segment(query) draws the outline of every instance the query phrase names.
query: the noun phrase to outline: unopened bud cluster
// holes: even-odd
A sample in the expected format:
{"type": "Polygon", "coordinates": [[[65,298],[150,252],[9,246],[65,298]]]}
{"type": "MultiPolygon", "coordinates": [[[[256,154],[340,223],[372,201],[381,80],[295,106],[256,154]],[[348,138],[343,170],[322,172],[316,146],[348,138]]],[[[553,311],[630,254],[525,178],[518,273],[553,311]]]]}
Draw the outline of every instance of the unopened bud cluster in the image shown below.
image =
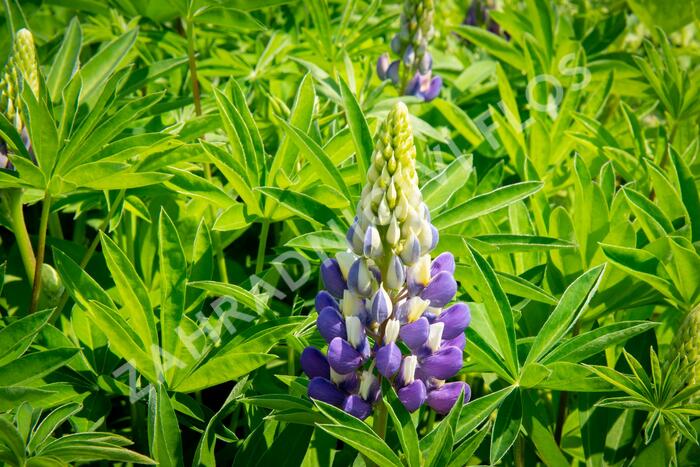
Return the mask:
{"type": "Polygon", "coordinates": [[[429,101],[437,97],[442,86],[442,77],[432,75],[432,57],[428,50],[429,43],[434,35],[433,19],[434,15],[434,0],[405,0],[400,19],[400,30],[393,38],[391,42],[391,50],[400,58],[390,63],[389,54],[385,52],[377,61],[377,72],[380,79],[391,79],[404,95],[413,95],[429,101]]]}
{"type": "Polygon", "coordinates": [[[430,215],[419,190],[415,164],[415,149],[406,106],[399,102],[390,112],[379,131],[367,178],[357,209],[357,216],[347,235],[350,248],[323,262],[320,271],[326,288],[316,296],[317,328],[328,345],[327,355],[313,347],[306,348],[301,357],[302,368],[311,379],[308,390],[309,396],[335,405],[360,418],[369,417],[373,405],[379,398],[379,378],[386,378],[393,384],[401,401],[409,411],[415,411],[425,403],[440,413],[448,412],[463,391],[467,401],[471,390],[465,382],[445,382],[462,369],[466,329],[470,320],[469,307],[463,303],[449,304],[456,294],[457,286],[454,276],[455,264],[452,254],[444,253],[432,259],[430,254],[437,244],[439,234],[430,221],[430,215]]]}
{"type": "MultiPolygon", "coordinates": [[[[26,117],[22,115],[21,94],[24,86],[28,86],[35,96],[39,96],[39,76],[38,65],[33,37],[30,31],[23,28],[16,33],[11,54],[5,66],[0,79],[0,110],[21,134],[26,147],[29,148],[30,144],[25,125],[26,117]]],[[[10,168],[6,145],[3,140],[0,145],[0,168],[10,168]]]]}
{"type": "Polygon", "coordinates": [[[687,384],[692,385],[700,383],[700,305],[698,305],[687,316],[678,331],[674,339],[673,346],[673,357],[679,355],[682,365],[690,368],[690,375],[687,384]]]}

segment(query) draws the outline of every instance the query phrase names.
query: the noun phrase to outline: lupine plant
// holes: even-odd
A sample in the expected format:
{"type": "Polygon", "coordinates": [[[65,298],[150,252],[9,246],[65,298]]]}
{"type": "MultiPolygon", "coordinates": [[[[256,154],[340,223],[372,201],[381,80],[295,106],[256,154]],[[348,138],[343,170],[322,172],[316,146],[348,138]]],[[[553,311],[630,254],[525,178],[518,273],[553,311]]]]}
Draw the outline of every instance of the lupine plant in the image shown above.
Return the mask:
{"type": "Polygon", "coordinates": [[[2,1],[0,16],[0,324],[0,464],[21,467],[66,465],[456,467],[468,466],[692,466],[700,459],[700,50],[696,1],[464,0],[208,0],[2,1]]]}

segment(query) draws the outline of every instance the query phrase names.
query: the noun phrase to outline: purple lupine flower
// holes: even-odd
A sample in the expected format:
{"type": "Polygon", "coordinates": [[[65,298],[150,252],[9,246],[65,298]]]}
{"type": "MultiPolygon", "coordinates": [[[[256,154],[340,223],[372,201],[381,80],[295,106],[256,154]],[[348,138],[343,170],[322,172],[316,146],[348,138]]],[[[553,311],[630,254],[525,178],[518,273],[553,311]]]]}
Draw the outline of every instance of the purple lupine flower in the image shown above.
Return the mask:
{"type": "Polygon", "coordinates": [[[510,37],[506,31],[501,30],[500,25],[491,18],[490,11],[495,10],[495,2],[492,0],[473,0],[462,23],[466,25],[480,27],[485,27],[490,32],[496,35],[502,35],[507,41],[510,37]]]}
{"type": "Polygon", "coordinates": [[[357,215],[346,237],[349,249],[322,263],[321,273],[326,290],[319,292],[315,300],[318,330],[328,345],[325,357],[317,348],[309,347],[301,354],[302,368],[311,379],[308,391],[309,396],[335,405],[361,419],[368,417],[380,395],[380,377],[392,382],[400,401],[412,412],[427,403],[441,413],[455,404],[461,390],[469,391],[465,382],[446,383],[461,370],[466,339],[464,332],[470,321],[469,307],[463,303],[451,303],[457,291],[454,256],[444,253],[431,260],[431,252],[438,242],[437,230],[431,223],[429,210],[422,199],[415,169],[415,151],[406,106],[399,102],[391,111],[379,131],[367,178],[357,209],[357,215]]]}
{"type": "Polygon", "coordinates": [[[389,58],[387,52],[380,56],[377,63],[377,75],[382,81],[388,78],[398,87],[401,94],[415,96],[427,101],[434,99],[439,93],[442,86],[442,77],[432,75],[433,58],[428,51],[428,45],[434,34],[433,20],[434,14],[434,0],[405,0],[401,15],[399,32],[394,35],[391,41],[391,50],[398,59],[388,64],[389,58]]]}

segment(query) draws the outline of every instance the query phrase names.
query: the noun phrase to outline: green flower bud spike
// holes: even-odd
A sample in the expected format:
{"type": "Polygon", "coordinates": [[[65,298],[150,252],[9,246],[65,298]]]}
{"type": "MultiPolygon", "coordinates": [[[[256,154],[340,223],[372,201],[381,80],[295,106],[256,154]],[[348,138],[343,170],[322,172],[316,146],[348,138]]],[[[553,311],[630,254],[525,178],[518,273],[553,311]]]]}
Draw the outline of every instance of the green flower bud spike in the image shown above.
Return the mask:
{"type": "Polygon", "coordinates": [[[678,331],[673,342],[673,355],[679,355],[681,360],[681,366],[691,366],[689,379],[686,384],[691,385],[700,383],[700,346],[698,341],[700,334],[700,305],[698,305],[687,316],[678,331]]]}
{"type": "Polygon", "coordinates": [[[39,72],[35,46],[32,34],[29,30],[22,28],[16,34],[12,52],[3,72],[0,82],[0,111],[6,115],[14,124],[17,129],[21,130],[23,126],[21,115],[20,95],[25,84],[31,89],[35,96],[39,96],[39,72]]]}

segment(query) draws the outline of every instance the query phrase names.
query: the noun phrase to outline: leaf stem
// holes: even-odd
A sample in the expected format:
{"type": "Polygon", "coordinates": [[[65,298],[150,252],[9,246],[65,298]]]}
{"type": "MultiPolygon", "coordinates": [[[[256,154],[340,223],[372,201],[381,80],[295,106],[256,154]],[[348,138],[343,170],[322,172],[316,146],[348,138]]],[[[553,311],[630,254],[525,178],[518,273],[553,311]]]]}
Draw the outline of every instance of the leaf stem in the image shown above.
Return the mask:
{"type": "Polygon", "coordinates": [[[671,426],[661,421],[660,425],[661,437],[664,446],[665,464],[671,467],[677,465],[676,450],[676,444],[674,435],[671,426]]]}
{"type": "Polygon", "coordinates": [[[33,285],[36,262],[32,245],[26,228],[21,199],[22,193],[21,189],[12,189],[4,190],[0,197],[8,213],[12,230],[15,236],[20,255],[30,284],[33,285]]]}
{"type": "Polygon", "coordinates": [[[41,289],[41,273],[44,261],[46,241],[48,222],[51,205],[51,194],[47,191],[43,200],[42,207],[39,230],[39,237],[38,241],[33,283],[31,299],[29,310],[29,314],[34,313],[37,309],[39,297],[41,289]]]}
{"type": "Polygon", "coordinates": [[[260,232],[258,248],[256,261],[255,272],[256,275],[261,275],[263,268],[266,249],[269,232],[270,224],[269,220],[265,219],[262,223],[261,232],[260,232]]]}

